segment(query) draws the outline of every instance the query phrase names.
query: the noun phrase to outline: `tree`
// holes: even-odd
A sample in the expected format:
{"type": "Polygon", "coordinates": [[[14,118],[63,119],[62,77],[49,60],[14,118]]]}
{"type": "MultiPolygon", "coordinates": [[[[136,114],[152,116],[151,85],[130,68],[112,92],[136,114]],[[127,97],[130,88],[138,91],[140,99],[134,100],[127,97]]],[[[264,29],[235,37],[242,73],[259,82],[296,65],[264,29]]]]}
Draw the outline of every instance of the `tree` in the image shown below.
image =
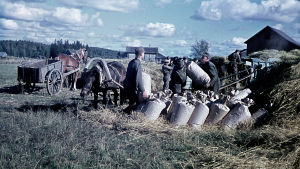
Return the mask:
{"type": "Polygon", "coordinates": [[[195,45],[194,43],[191,47],[191,56],[195,58],[199,58],[203,56],[202,55],[207,52],[208,52],[209,47],[209,43],[207,41],[203,40],[200,41],[196,40],[195,45]]]}

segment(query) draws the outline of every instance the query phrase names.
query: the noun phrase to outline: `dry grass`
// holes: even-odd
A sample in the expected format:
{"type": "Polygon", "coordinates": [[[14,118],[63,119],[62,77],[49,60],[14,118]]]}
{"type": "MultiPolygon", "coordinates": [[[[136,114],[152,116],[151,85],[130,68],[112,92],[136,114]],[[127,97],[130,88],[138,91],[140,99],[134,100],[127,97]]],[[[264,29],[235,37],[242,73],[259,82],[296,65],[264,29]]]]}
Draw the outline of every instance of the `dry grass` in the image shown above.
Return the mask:
{"type": "Polygon", "coordinates": [[[255,52],[249,55],[248,57],[251,58],[256,58],[261,59],[265,61],[266,61],[270,58],[277,58],[281,59],[282,62],[291,63],[298,63],[300,60],[300,50],[298,49],[296,49],[289,52],[274,50],[266,50],[255,52]]]}
{"type": "MultiPolygon", "coordinates": [[[[0,166],[4,168],[116,168],[298,168],[300,163],[300,151],[299,100],[297,96],[299,88],[299,63],[286,70],[285,74],[289,76],[272,88],[260,93],[262,98],[271,100],[277,108],[272,114],[271,122],[259,127],[242,127],[232,131],[225,131],[216,126],[206,126],[201,130],[197,130],[187,127],[174,127],[162,117],[153,122],[147,121],[141,113],[135,112],[131,115],[122,114],[122,110],[126,105],[118,107],[112,107],[105,109],[101,107],[97,110],[91,108],[93,96],[88,96],[86,103],[80,102],[79,91],[73,92],[66,89],[59,96],[51,97],[47,95],[44,84],[39,85],[41,89],[30,94],[21,95],[13,92],[13,87],[16,83],[16,65],[2,65],[0,80],[2,80],[0,96],[1,107],[0,112],[0,130],[1,140],[0,166]],[[7,74],[2,74],[5,70],[7,74]]],[[[159,91],[162,86],[162,80],[161,65],[143,62],[142,66],[152,77],[152,91],[159,91]]],[[[129,60],[121,61],[127,66],[129,60]]]]}

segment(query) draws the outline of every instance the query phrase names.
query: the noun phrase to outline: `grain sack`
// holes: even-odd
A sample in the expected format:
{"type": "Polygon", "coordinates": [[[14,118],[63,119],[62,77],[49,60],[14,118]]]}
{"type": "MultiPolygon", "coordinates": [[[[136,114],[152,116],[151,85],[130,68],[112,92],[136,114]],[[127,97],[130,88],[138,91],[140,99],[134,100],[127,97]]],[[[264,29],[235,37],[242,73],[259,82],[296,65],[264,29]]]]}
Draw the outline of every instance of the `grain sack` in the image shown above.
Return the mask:
{"type": "Polygon", "coordinates": [[[218,103],[212,103],[210,107],[209,115],[208,116],[205,122],[207,124],[215,124],[222,120],[230,110],[226,105],[218,103]]]}
{"type": "Polygon", "coordinates": [[[187,74],[192,80],[194,84],[194,85],[199,86],[204,86],[209,83],[211,79],[210,78],[208,74],[199,66],[194,62],[192,61],[187,67],[187,74]]]}
{"type": "MultiPolygon", "coordinates": [[[[144,88],[148,96],[151,94],[151,76],[148,74],[144,72],[142,72],[142,85],[144,88]]],[[[143,100],[142,94],[140,91],[139,96],[139,102],[142,102],[146,100],[144,98],[143,100]]]]}
{"type": "Polygon", "coordinates": [[[142,111],[145,115],[146,118],[153,121],[157,119],[162,111],[166,106],[166,104],[162,101],[158,99],[153,100],[149,101],[148,101],[144,107],[143,107],[142,111]]]}
{"type": "Polygon", "coordinates": [[[178,103],[177,110],[174,111],[176,112],[173,112],[171,119],[171,123],[175,125],[186,125],[194,109],[194,106],[193,105],[189,105],[183,102],[179,102],[181,103],[178,103]]]}
{"type": "Polygon", "coordinates": [[[251,90],[248,88],[241,91],[238,91],[234,96],[229,99],[231,100],[241,100],[247,97],[248,97],[249,94],[251,94],[251,90]]]}
{"type": "Polygon", "coordinates": [[[223,124],[225,128],[236,128],[238,124],[243,123],[250,119],[251,119],[251,115],[247,106],[243,105],[239,103],[228,113],[228,115],[222,120],[222,124],[223,124]]]}
{"type": "Polygon", "coordinates": [[[198,101],[196,103],[195,109],[194,109],[190,118],[188,122],[192,127],[196,128],[200,128],[204,123],[209,113],[209,109],[207,105],[198,101]]]}
{"type": "Polygon", "coordinates": [[[267,110],[263,108],[260,108],[258,111],[251,115],[251,116],[254,121],[254,125],[259,125],[263,124],[266,120],[268,118],[269,114],[267,110]]]}
{"type": "Polygon", "coordinates": [[[179,102],[185,102],[187,99],[186,98],[182,96],[177,96],[179,95],[175,94],[172,99],[171,103],[167,111],[167,119],[171,119],[169,118],[171,117],[174,110],[176,110],[179,102]]]}

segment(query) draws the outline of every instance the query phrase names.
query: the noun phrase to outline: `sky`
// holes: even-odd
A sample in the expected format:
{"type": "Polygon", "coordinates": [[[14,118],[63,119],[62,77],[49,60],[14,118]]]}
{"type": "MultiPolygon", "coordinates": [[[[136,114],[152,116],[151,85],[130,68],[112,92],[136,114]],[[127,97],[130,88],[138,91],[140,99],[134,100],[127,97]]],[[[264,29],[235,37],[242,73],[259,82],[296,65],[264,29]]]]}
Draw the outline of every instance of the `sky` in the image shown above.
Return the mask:
{"type": "Polygon", "coordinates": [[[262,29],[268,25],[276,29],[280,29],[296,41],[300,42],[300,0],[243,0],[27,0],[23,1],[17,0],[0,0],[0,40],[26,40],[50,44],[56,39],[60,39],[72,41],[79,41],[90,46],[106,48],[121,51],[125,51],[126,46],[131,46],[158,47],[160,53],[166,56],[189,56],[191,53],[191,46],[197,41],[204,40],[209,43],[209,53],[215,56],[227,56],[236,49],[246,49],[244,42],[262,29]]]}

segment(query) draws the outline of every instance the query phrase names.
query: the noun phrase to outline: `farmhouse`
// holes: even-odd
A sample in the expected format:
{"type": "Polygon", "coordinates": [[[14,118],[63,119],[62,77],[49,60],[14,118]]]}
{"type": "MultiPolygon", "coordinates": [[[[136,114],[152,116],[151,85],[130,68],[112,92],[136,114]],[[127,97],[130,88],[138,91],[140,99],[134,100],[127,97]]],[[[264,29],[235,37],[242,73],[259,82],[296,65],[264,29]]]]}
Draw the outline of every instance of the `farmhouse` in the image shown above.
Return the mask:
{"type": "MultiPolygon", "coordinates": [[[[156,47],[144,47],[145,53],[144,60],[150,62],[162,63],[160,62],[163,61],[166,57],[158,52],[158,48],[156,47]]],[[[128,58],[134,58],[135,56],[135,49],[138,47],[133,47],[127,46],[126,49],[126,53],[128,58]]]]}
{"type": "Polygon", "coordinates": [[[259,51],[266,49],[272,49],[288,51],[295,49],[300,49],[300,44],[280,30],[273,28],[269,26],[266,26],[266,27],[247,40],[245,43],[247,44],[247,54],[250,54],[254,52],[259,51]]]}
{"type": "Polygon", "coordinates": [[[0,58],[7,58],[8,56],[6,52],[0,52],[0,58]]]}

